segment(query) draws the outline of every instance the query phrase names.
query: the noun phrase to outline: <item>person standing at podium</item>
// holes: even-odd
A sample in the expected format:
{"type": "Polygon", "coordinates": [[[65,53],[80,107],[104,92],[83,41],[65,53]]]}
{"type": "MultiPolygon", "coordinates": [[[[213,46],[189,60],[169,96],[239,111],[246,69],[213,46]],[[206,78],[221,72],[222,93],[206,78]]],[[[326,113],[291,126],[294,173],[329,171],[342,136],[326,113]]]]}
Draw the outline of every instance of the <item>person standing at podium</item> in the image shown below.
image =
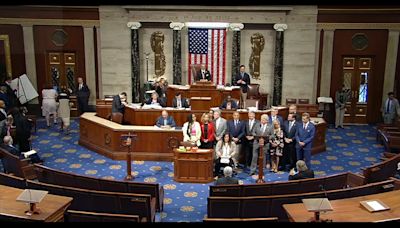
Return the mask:
{"type": "Polygon", "coordinates": [[[196,121],[196,117],[195,114],[189,114],[187,118],[187,122],[185,122],[182,128],[183,136],[183,141],[186,142],[190,142],[194,143],[198,146],[202,145],[201,144],[200,140],[201,138],[201,128],[199,122],[196,121]]]}
{"type": "Polygon", "coordinates": [[[206,68],[205,64],[202,64],[201,67],[200,71],[197,74],[197,81],[211,81],[211,75],[210,73],[206,68]]]}
{"type": "Polygon", "coordinates": [[[247,98],[247,93],[249,84],[251,83],[250,80],[250,76],[245,71],[245,66],[243,65],[241,65],[239,74],[235,77],[234,84],[234,85],[242,87],[241,88],[241,106],[242,108],[246,107],[245,102],[247,98]]]}
{"type": "Polygon", "coordinates": [[[254,135],[255,136],[253,144],[253,149],[252,160],[250,170],[250,175],[254,175],[257,167],[260,148],[259,142],[259,138],[262,137],[264,138],[263,153],[263,167],[267,164],[267,168],[268,170],[270,168],[269,149],[269,141],[270,137],[273,133],[273,128],[271,124],[269,124],[269,116],[266,114],[262,114],[260,124],[257,124],[254,128],[253,136],[254,135]],[[268,161],[268,165],[267,163],[267,159],[268,161]]]}

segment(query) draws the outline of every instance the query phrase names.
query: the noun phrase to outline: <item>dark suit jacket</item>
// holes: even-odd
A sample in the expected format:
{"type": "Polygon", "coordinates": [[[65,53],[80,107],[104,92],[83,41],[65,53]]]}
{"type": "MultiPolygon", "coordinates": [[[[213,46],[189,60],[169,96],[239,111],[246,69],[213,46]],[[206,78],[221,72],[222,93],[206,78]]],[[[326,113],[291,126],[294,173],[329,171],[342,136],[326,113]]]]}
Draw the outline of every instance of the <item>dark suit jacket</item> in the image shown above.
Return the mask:
{"type": "Polygon", "coordinates": [[[230,177],[221,177],[223,178],[218,178],[216,182],[215,181],[215,185],[224,185],[235,184],[239,184],[238,180],[234,178],[230,177]]]}
{"type": "MultiPolygon", "coordinates": [[[[211,81],[211,75],[209,71],[207,70],[205,70],[205,75],[204,75],[206,80],[211,81]]],[[[196,80],[199,81],[204,78],[202,76],[201,70],[199,71],[198,72],[196,76],[196,80]]]]}
{"type": "Polygon", "coordinates": [[[88,99],[90,95],[90,91],[87,85],[84,83],[81,90],[79,90],[79,83],[76,87],[76,91],[77,97],[78,99],[82,99],[86,100],[88,99]]]}
{"type": "MultiPolygon", "coordinates": [[[[277,114],[277,118],[282,128],[283,125],[283,121],[284,122],[282,117],[278,115],[277,114]]],[[[269,122],[272,126],[273,125],[272,120],[272,116],[269,116],[269,122]]]]}
{"type": "Polygon", "coordinates": [[[245,122],[240,120],[239,121],[236,127],[235,128],[234,121],[235,120],[229,120],[227,124],[229,134],[232,136],[230,137],[239,138],[239,140],[238,142],[240,143],[242,138],[245,136],[245,122]]]}
{"type": "Polygon", "coordinates": [[[293,144],[295,142],[295,138],[297,130],[298,124],[298,122],[294,121],[294,123],[292,127],[289,132],[289,121],[285,120],[287,121],[284,121],[283,127],[284,133],[286,138],[289,138],[293,140],[293,144]]]}
{"type": "MultiPolygon", "coordinates": [[[[163,98],[158,97],[157,100],[157,102],[161,105],[159,106],[165,107],[166,106],[165,101],[163,98]]],[[[151,96],[145,103],[149,105],[151,104],[152,100],[151,96]]]]}
{"type": "MultiPolygon", "coordinates": [[[[8,116],[4,115],[0,110],[0,121],[5,120],[7,117],[8,116]]],[[[5,111],[6,113],[6,110],[5,111]]]]}
{"type": "MultiPolygon", "coordinates": [[[[189,106],[186,98],[181,98],[181,103],[182,107],[187,108],[189,108],[189,106]]],[[[175,96],[173,99],[173,104],[172,104],[175,109],[177,106],[177,100],[175,96]]]]}
{"type": "Polygon", "coordinates": [[[292,176],[293,175],[289,175],[289,180],[297,180],[301,179],[314,178],[314,174],[313,170],[305,170],[307,171],[300,172],[292,176]]]}
{"type": "MultiPolygon", "coordinates": [[[[167,119],[167,125],[168,125],[172,127],[176,127],[176,124],[172,116],[168,116],[167,119]]],[[[164,118],[161,116],[157,119],[156,124],[159,127],[164,126],[164,118]]]]}
{"type": "Polygon", "coordinates": [[[237,74],[235,78],[234,85],[242,86],[241,87],[241,88],[243,92],[243,93],[247,93],[248,89],[248,85],[250,84],[250,78],[249,74],[245,73],[244,72],[243,80],[242,78],[240,72],[238,75],[237,74]],[[245,84],[238,84],[237,81],[241,80],[241,79],[247,83],[245,84]]]}
{"type": "Polygon", "coordinates": [[[1,147],[10,153],[20,158],[24,157],[23,156],[19,150],[14,147],[12,147],[8,145],[2,144],[1,147]]]}
{"type": "Polygon", "coordinates": [[[304,142],[306,146],[302,147],[306,150],[311,150],[312,144],[313,138],[314,140],[315,130],[315,126],[310,121],[306,129],[303,128],[303,123],[299,124],[298,124],[297,128],[296,137],[296,148],[298,148],[300,147],[299,142],[304,142]]]}
{"type": "Polygon", "coordinates": [[[121,99],[120,99],[119,95],[117,95],[113,97],[112,108],[112,113],[114,113],[118,112],[123,114],[124,112],[124,108],[125,106],[121,103],[121,99]]]}
{"type": "MultiPolygon", "coordinates": [[[[231,109],[237,109],[238,107],[237,103],[236,102],[232,100],[231,103],[231,109]]],[[[226,109],[228,101],[227,103],[226,99],[220,107],[220,109],[226,109]]]]}

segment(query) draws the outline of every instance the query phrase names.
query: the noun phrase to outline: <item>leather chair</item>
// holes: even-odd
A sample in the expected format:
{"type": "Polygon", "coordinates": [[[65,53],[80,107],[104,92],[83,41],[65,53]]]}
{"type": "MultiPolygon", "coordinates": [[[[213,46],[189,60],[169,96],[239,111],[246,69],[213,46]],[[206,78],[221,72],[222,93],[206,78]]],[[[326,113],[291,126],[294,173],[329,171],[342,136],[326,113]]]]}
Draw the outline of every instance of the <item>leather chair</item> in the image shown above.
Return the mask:
{"type": "Polygon", "coordinates": [[[122,124],[123,120],[123,114],[118,112],[116,113],[112,113],[111,116],[111,121],[114,122],[121,124],[122,124]]]}
{"type": "Polygon", "coordinates": [[[259,109],[259,99],[246,99],[245,106],[244,108],[253,107],[257,107],[255,108],[259,109]]]}
{"type": "Polygon", "coordinates": [[[297,99],[291,98],[287,98],[286,101],[286,105],[296,104],[297,103],[297,99]]]}
{"type": "Polygon", "coordinates": [[[191,66],[190,67],[193,80],[194,83],[196,81],[197,73],[200,72],[201,68],[201,64],[191,64],[191,66]]]}
{"type": "Polygon", "coordinates": [[[258,84],[249,84],[249,86],[247,94],[247,99],[259,99],[260,97],[259,89],[260,85],[258,84]]]}
{"type": "Polygon", "coordinates": [[[309,99],[299,99],[298,102],[300,104],[309,104],[309,99]]]}

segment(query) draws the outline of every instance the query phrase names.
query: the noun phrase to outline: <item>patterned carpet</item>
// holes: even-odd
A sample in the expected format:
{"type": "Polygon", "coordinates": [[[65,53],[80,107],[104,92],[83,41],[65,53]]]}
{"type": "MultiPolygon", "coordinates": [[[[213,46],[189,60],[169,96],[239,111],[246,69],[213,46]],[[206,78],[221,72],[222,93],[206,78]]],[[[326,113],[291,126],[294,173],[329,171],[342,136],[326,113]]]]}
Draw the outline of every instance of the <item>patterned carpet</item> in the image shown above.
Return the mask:
{"type": "MultiPolygon", "coordinates": [[[[45,128],[45,123],[43,119],[37,121],[38,131],[34,136],[33,147],[45,161],[44,165],[52,168],[75,173],[103,178],[120,180],[125,177],[126,161],[114,161],[89,150],[78,145],[79,133],[79,119],[71,119],[71,134],[67,136],[54,127],[45,128]]],[[[188,184],[173,182],[173,162],[134,161],[132,167],[135,181],[146,182],[157,182],[163,185],[165,189],[164,212],[157,214],[157,221],[166,222],[201,222],[207,211],[208,186],[214,184],[188,184]]],[[[347,126],[343,129],[328,129],[326,138],[327,142],[327,151],[316,155],[312,157],[312,168],[317,176],[321,176],[350,171],[359,173],[361,168],[378,161],[384,148],[375,141],[375,127],[366,125],[364,126],[347,126]]],[[[267,172],[265,177],[268,182],[277,181],[287,181],[288,172],[271,173],[267,172]]],[[[236,176],[244,183],[254,183],[257,176],[250,176],[246,173],[240,173],[236,176]]]]}

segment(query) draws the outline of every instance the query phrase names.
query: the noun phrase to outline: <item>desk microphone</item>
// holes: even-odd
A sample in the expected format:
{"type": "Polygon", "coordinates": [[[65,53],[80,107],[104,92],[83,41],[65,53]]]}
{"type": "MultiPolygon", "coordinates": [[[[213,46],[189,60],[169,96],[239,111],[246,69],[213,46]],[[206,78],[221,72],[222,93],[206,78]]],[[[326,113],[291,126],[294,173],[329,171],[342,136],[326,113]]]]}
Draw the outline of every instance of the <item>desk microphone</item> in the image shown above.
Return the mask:
{"type": "MultiPolygon", "coordinates": [[[[327,192],[324,185],[323,184],[319,185],[320,190],[324,192],[324,196],[326,197],[321,199],[321,202],[318,208],[318,211],[320,211],[322,204],[324,201],[325,198],[328,200],[329,200],[327,193],[327,192]]],[[[325,219],[321,221],[325,222],[332,222],[332,220],[330,219],[325,219]]]]}

